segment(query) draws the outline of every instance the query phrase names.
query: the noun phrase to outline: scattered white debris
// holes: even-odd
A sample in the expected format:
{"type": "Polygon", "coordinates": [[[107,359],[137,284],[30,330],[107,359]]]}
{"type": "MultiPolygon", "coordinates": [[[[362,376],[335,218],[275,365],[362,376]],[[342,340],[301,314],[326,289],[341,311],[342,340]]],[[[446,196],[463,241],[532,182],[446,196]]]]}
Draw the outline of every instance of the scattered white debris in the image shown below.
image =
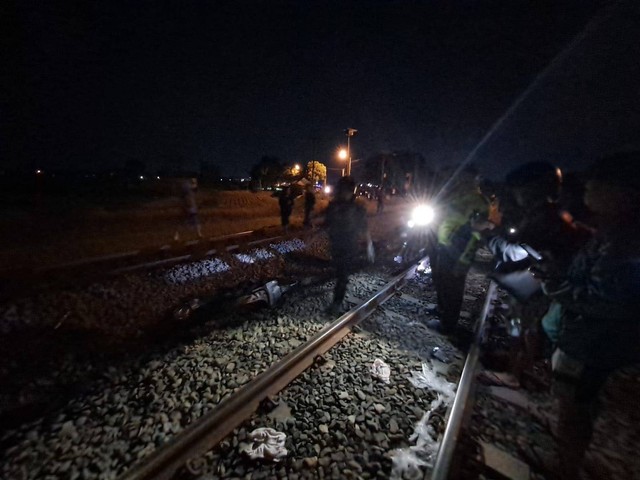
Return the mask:
{"type": "Polygon", "coordinates": [[[431,274],[432,270],[429,259],[420,262],[416,268],[417,273],[427,274],[431,274]]]}
{"type": "Polygon", "coordinates": [[[293,239],[287,241],[276,243],[278,244],[270,244],[270,248],[271,248],[277,251],[281,254],[289,253],[290,252],[305,249],[305,243],[300,239],[293,239]]]}
{"type": "Polygon", "coordinates": [[[404,449],[399,449],[392,452],[393,465],[391,475],[392,479],[416,479],[425,477],[420,467],[427,467],[432,468],[440,445],[437,433],[432,426],[428,423],[434,411],[442,405],[448,405],[455,398],[455,384],[447,381],[438,375],[436,368],[431,368],[428,363],[422,363],[422,371],[412,371],[409,380],[416,388],[427,388],[438,393],[437,398],[431,402],[429,410],[423,416],[414,428],[414,432],[408,440],[415,441],[415,445],[404,449]]]}
{"type": "Polygon", "coordinates": [[[237,260],[243,263],[253,264],[257,261],[266,260],[273,258],[274,254],[265,249],[257,249],[247,253],[240,253],[233,255],[237,260]]]}
{"type": "Polygon", "coordinates": [[[390,366],[380,359],[376,359],[373,363],[371,367],[372,376],[379,379],[383,382],[388,384],[390,381],[390,366]]]}
{"type": "Polygon", "coordinates": [[[432,401],[428,412],[426,412],[414,428],[414,432],[408,440],[417,442],[414,446],[402,449],[397,449],[391,453],[393,465],[390,478],[395,479],[420,479],[424,478],[424,472],[421,471],[420,467],[427,467],[432,468],[440,445],[437,434],[432,426],[428,423],[434,411],[444,404],[448,403],[447,399],[439,394],[436,399],[432,401]]]}
{"type": "Polygon", "coordinates": [[[437,375],[436,371],[430,367],[428,363],[422,363],[422,371],[412,371],[409,380],[416,388],[428,388],[444,395],[447,402],[454,398],[456,385],[437,375]]]}
{"type": "Polygon", "coordinates": [[[270,428],[259,428],[251,432],[249,436],[251,443],[247,444],[241,444],[239,452],[247,454],[252,459],[262,459],[271,460],[275,462],[279,461],[287,455],[287,450],[285,447],[286,434],[270,428]]]}
{"type": "Polygon", "coordinates": [[[225,262],[219,259],[211,259],[182,265],[178,265],[167,270],[164,277],[167,282],[173,284],[184,284],[197,279],[230,270],[230,266],[225,262]]]}

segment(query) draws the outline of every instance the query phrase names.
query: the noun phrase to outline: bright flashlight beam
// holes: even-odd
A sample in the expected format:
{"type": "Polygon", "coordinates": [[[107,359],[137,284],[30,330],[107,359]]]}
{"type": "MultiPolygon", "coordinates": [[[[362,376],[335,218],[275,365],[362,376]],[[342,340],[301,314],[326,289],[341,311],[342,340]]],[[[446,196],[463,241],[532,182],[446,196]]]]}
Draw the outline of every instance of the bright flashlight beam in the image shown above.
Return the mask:
{"type": "MultiPolygon", "coordinates": [[[[506,119],[510,116],[538,85],[543,78],[547,77],[550,71],[564,61],[568,55],[572,52],[579,43],[583,41],[592,30],[595,30],[596,24],[596,15],[594,15],[581,31],[561,50],[533,80],[522,93],[518,96],[504,113],[496,121],[478,143],[466,157],[438,193],[435,198],[439,200],[441,196],[446,190],[454,179],[474,157],[478,151],[502,125],[506,119]]],[[[605,20],[600,18],[601,25],[605,20]]]]}
{"type": "Polygon", "coordinates": [[[433,221],[435,215],[434,211],[432,207],[427,205],[422,205],[415,208],[414,209],[411,216],[411,220],[415,226],[425,226],[429,224],[433,221]]]}

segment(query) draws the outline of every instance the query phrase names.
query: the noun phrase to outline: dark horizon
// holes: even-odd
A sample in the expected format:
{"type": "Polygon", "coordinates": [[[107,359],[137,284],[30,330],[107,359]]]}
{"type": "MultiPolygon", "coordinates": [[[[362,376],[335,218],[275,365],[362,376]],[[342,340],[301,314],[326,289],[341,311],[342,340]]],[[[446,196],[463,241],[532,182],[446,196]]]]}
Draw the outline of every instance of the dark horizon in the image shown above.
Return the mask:
{"type": "Polygon", "coordinates": [[[333,2],[252,2],[223,7],[191,2],[182,6],[114,4],[14,6],[16,19],[9,30],[13,41],[7,109],[2,122],[1,167],[109,169],[122,167],[129,157],[144,162],[151,171],[167,168],[197,169],[201,161],[219,165],[224,176],[244,176],[263,155],[277,156],[285,163],[305,163],[315,158],[333,169],[339,165],[333,154],[346,141],[341,131],[349,126],[360,131],[353,141],[353,158],[365,158],[378,152],[413,151],[423,154],[434,166],[461,162],[549,62],[588,25],[586,36],[549,73],[477,153],[474,162],[489,176],[497,176],[521,161],[550,160],[564,168],[580,168],[594,158],[619,149],[640,148],[636,135],[640,124],[640,98],[636,84],[640,71],[640,35],[635,27],[640,8],[631,2],[599,9],[600,2],[456,2],[451,5],[393,1],[344,4],[333,2]]]}

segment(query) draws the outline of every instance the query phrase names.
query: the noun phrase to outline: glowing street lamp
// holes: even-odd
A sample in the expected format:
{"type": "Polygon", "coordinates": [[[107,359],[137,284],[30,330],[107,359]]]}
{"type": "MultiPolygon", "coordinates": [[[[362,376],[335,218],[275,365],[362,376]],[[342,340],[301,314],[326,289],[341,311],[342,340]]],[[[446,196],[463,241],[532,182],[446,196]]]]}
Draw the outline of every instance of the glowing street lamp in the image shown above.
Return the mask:
{"type": "Polygon", "coordinates": [[[340,155],[340,159],[347,159],[347,165],[346,174],[348,177],[351,173],[351,163],[350,142],[350,138],[354,136],[358,131],[358,130],[352,128],[348,128],[343,131],[347,136],[347,148],[343,158],[342,154],[343,150],[341,150],[340,155]]]}
{"type": "MultiPolygon", "coordinates": [[[[348,158],[348,154],[347,149],[346,149],[343,148],[338,151],[338,158],[341,160],[347,160],[348,158]]],[[[342,168],[341,171],[341,175],[344,176],[345,176],[345,168],[342,168]]]]}

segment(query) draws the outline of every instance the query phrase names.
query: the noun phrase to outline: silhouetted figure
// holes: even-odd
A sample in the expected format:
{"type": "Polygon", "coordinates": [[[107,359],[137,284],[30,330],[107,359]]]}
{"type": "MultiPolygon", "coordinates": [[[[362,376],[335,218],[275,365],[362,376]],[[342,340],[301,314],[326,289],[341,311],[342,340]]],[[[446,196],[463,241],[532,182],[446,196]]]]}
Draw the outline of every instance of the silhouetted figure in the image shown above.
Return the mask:
{"type": "Polygon", "coordinates": [[[289,232],[288,231],[289,225],[289,219],[292,212],[294,200],[291,194],[291,189],[289,186],[285,186],[281,192],[279,198],[279,204],[281,219],[281,224],[285,233],[289,232]]]}
{"type": "Polygon", "coordinates": [[[466,278],[480,243],[481,235],[472,230],[470,222],[476,214],[486,219],[489,213],[489,203],[480,192],[476,179],[476,173],[471,167],[459,172],[451,191],[443,204],[447,206],[437,230],[437,243],[430,256],[433,282],[437,293],[439,318],[428,321],[427,326],[445,334],[453,334],[457,326],[464,294],[466,278]]]}
{"type": "Polygon", "coordinates": [[[385,193],[384,188],[380,187],[377,191],[377,210],[376,210],[378,214],[382,213],[384,209],[385,197],[385,193]]]}
{"type": "MultiPolygon", "coordinates": [[[[545,290],[561,306],[560,327],[557,336],[557,348],[553,354],[554,392],[559,402],[558,432],[561,463],[561,478],[571,479],[578,478],[583,455],[590,442],[598,396],[606,380],[615,371],[627,366],[640,364],[640,239],[638,227],[640,223],[640,152],[615,155],[597,162],[591,170],[585,189],[584,202],[592,213],[596,231],[593,237],[574,257],[565,279],[545,282],[545,290]]],[[[640,438],[640,425],[629,421],[627,438],[640,438]]],[[[629,452],[620,453],[623,461],[632,461],[637,445],[628,445],[629,452]]],[[[638,399],[618,394],[618,402],[633,402],[638,399]]],[[[635,405],[623,405],[621,411],[636,409],[635,405]]],[[[634,387],[628,384],[618,385],[619,391],[634,387]]]]}
{"type": "Polygon", "coordinates": [[[303,225],[306,227],[311,227],[311,215],[316,202],[315,194],[313,185],[307,185],[305,189],[304,202],[304,218],[303,225]]]}
{"type": "MultiPolygon", "coordinates": [[[[183,205],[184,219],[184,223],[188,230],[194,229],[198,238],[202,238],[201,224],[200,223],[198,213],[198,208],[196,200],[196,193],[198,186],[197,178],[191,178],[191,179],[184,181],[181,188],[181,196],[183,205]]],[[[174,240],[179,242],[180,238],[179,227],[174,234],[174,240]]]]}
{"type": "MultiPolygon", "coordinates": [[[[544,338],[541,334],[541,309],[549,308],[549,299],[543,297],[541,288],[548,279],[564,277],[574,255],[589,240],[589,231],[574,224],[570,215],[560,207],[557,201],[561,191],[562,175],[555,166],[547,162],[530,162],[518,167],[508,174],[505,181],[506,195],[500,200],[505,212],[503,219],[505,224],[503,229],[486,230],[482,232],[488,247],[499,262],[497,271],[503,274],[496,277],[497,281],[521,302],[525,302],[529,299],[522,297],[536,294],[534,308],[526,307],[521,303],[513,304],[521,321],[521,332],[519,336],[513,336],[512,340],[510,373],[502,374],[492,373],[495,383],[519,386],[525,374],[533,375],[534,360],[541,355],[544,338]],[[542,257],[542,264],[532,260],[523,244],[533,248],[542,257]],[[546,272],[537,281],[527,270],[530,266],[540,273],[543,267],[546,272]],[[514,282],[511,289],[505,282],[514,282]]],[[[557,314],[557,306],[552,304],[544,318],[557,314]]]]}
{"type": "Polygon", "coordinates": [[[355,183],[351,177],[342,177],[336,187],[334,199],[330,202],[326,212],[326,220],[328,228],[332,261],[336,272],[336,283],[333,301],[329,309],[333,314],[342,311],[342,303],[346,293],[349,275],[356,270],[358,257],[361,250],[359,243],[363,238],[366,242],[368,259],[373,263],[374,255],[372,242],[368,229],[365,208],[355,201],[355,183]]]}

